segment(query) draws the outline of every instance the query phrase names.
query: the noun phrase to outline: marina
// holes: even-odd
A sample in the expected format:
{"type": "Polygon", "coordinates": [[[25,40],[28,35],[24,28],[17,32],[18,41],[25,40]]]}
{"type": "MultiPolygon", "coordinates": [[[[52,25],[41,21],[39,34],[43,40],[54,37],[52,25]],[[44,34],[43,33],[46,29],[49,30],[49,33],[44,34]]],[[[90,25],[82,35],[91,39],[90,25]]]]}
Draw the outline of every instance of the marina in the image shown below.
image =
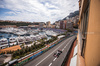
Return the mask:
{"type": "Polygon", "coordinates": [[[47,29],[49,28],[45,29],[45,27],[41,32],[40,28],[34,29],[27,28],[29,29],[27,30],[23,28],[3,28],[1,29],[0,30],[0,48],[2,49],[8,47],[10,47],[16,45],[20,45],[21,46],[23,44],[28,45],[29,44],[33,44],[34,42],[39,43],[38,41],[42,39],[46,38],[46,41],[52,38],[50,37],[52,36],[57,36],[57,35],[62,33],[63,31],[55,29],[47,29]]]}

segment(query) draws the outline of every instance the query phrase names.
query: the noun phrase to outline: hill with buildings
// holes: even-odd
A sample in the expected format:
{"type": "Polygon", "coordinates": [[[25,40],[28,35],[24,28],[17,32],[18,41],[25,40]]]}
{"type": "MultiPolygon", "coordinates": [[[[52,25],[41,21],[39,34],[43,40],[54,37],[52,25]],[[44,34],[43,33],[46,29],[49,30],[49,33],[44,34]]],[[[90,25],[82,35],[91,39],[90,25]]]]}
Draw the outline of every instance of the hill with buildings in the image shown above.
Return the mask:
{"type": "Polygon", "coordinates": [[[62,20],[66,20],[67,18],[71,18],[76,16],[79,15],[79,10],[72,12],[62,20]]]}

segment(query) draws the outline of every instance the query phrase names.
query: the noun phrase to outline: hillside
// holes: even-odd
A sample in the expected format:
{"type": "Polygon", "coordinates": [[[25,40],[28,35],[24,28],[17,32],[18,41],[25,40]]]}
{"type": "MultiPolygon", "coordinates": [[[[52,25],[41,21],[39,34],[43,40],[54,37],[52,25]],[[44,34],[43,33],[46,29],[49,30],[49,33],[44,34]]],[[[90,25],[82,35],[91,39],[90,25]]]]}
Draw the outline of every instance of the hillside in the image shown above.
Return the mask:
{"type": "Polygon", "coordinates": [[[79,15],[79,10],[72,12],[67,16],[62,20],[66,20],[67,17],[69,18],[76,17],[74,16],[79,15]]]}

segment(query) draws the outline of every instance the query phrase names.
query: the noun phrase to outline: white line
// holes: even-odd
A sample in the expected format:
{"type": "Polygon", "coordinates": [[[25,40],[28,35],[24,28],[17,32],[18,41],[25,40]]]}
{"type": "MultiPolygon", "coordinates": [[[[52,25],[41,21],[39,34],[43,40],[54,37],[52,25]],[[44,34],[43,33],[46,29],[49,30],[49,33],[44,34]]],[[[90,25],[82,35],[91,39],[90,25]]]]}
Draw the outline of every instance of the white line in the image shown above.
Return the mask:
{"type": "MultiPolygon", "coordinates": [[[[17,60],[19,61],[25,58],[30,56],[31,55],[32,55],[37,52],[41,50],[41,49],[40,49],[36,51],[25,56],[17,60]]],[[[47,48],[45,47],[43,48],[42,49],[47,48]]]]}
{"type": "Polygon", "coordinates": [[[42,60],[37,64],[35,66],[39,65],[41,62],[42,62],[53,53],[61,46],[64,44],[62,44],[52,52],[42,60]]]}
{"type": "Polygon", "coordinates": [[[67,46],[68,45],[64,46],[67,47],[67,46]]]}
{"type": "Polygon", "coordinates": [[[68,45],[64,46],[67,47],[67,46],[68,45]]]}
{"type": "Polygon", "coordinates": [[[54,61],[58,58],[56,58],[52,61],[54,61]]]}
{"type": "Polygon", "coordinates": [[[63,48],[62,51],[64,50],[63,48]]]}
{"type": "Polygon", "coordinates": [[[53,64],[51,63],[48,65],[51,66],[53,64]]]}
{"type": "MultiPolygon", "coordinates": [[[[38,63],[34,66],[37,66],[47,58],[53,53],[60,47],[66,42],[66,41],[58,47],[52,52],[47,56],[38,63]]],[[[67,39],[67,41],[68,41],[68,40],[67,39]]],[[[67,43],[67,45],[68,45],[68,44],[67,43]]]]}

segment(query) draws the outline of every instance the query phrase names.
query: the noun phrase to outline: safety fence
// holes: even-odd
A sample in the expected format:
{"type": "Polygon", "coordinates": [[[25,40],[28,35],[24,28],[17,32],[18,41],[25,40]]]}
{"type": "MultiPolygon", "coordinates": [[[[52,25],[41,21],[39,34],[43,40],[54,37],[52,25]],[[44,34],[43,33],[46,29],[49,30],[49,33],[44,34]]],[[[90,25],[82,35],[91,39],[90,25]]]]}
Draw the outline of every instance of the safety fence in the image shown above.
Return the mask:
{"type": "MultiPolygon", "coordinates": [[[[47,51],[56,45],[60,43],[67,38],[72,37],[70,36],[65,38],[64,38],[58,42],[45,49],[32,56],[20,62],[13,66],[20,66],[33,59],[47,51]]],[[[72,36],[73,36],[73,35],[72,34],[72,36]]]]}

